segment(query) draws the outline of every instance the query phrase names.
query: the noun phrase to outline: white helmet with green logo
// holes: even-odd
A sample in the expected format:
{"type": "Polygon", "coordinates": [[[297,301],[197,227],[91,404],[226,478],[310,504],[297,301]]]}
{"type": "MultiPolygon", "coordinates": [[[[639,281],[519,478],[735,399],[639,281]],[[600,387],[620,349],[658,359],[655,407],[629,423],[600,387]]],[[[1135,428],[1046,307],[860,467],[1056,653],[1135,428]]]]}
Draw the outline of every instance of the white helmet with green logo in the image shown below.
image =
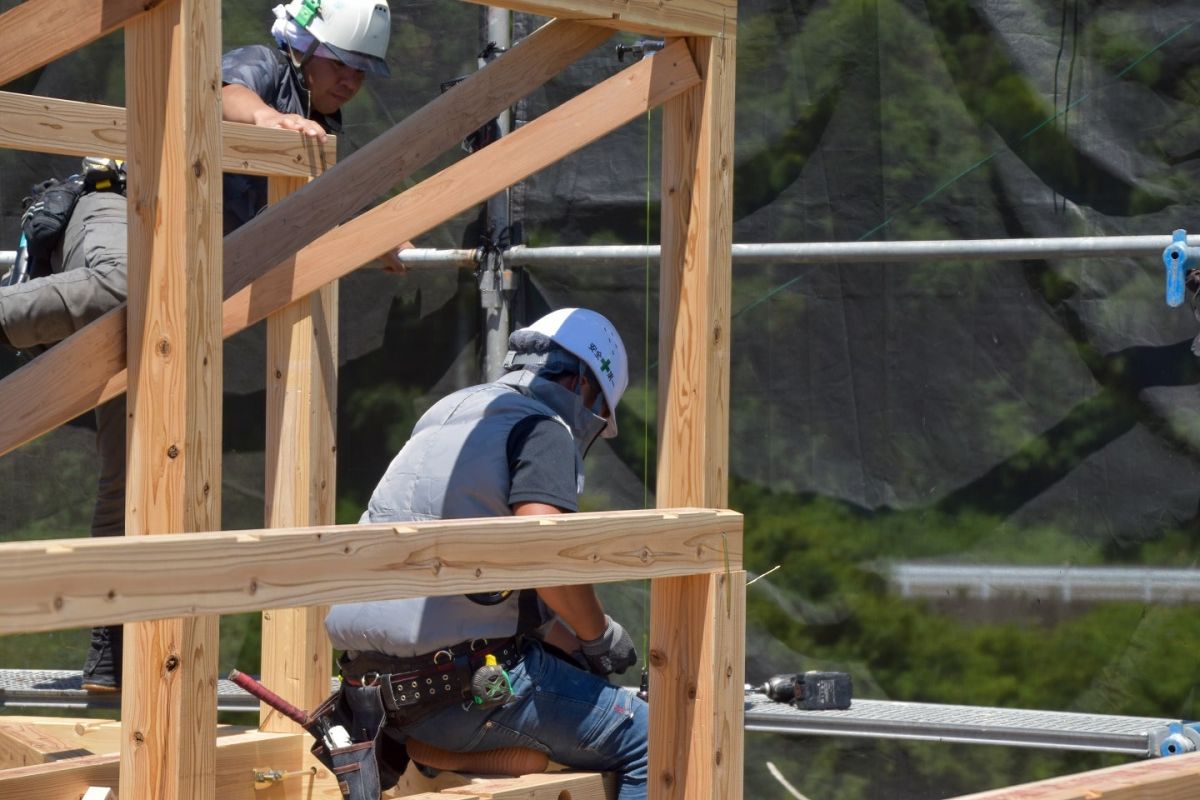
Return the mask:
{"type": "Polygon", "coordinates": [[[389,74],[385,58],[391,30],[390,10],[386,0],[292,0],[282,7],[288,18],[307,31],[338,60],[356,69],[385,76],[389,74]]]}
{"type": "Polygon", "coordinates": [[[621,338],[610,321],[595,311],[579,308],[564,308],[552,312],[533,323],[526,330],[544,335],[560,347],[580,359],[597,378],[609,410],[606,427],[601,434],[604,438],[617,436],[616,408],[629,383],[629,367],[627,354],[621,338]]]}

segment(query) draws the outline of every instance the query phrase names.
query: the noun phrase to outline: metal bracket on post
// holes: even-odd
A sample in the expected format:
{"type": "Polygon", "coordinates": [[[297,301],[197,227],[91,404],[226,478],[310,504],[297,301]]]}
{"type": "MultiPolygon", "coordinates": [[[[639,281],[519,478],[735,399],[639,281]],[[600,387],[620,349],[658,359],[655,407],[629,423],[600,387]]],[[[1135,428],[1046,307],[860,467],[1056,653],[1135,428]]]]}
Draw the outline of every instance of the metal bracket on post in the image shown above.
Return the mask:
{"type": "Polygon", "coordinates": [[[507,298],[503,293],[512,291],[512,280],[511,271],[505,268],[503,247],[495,241],[489,241],[479,247],[476,254],[476,276],[479,287],[481,308],[487,311],[495,311],[501,308],[507,298]]]}
{"type": "Polygon", "coordinates": [[[482,374],[483,381],[487,382],[495,380],[503,374],[503,363],[507,348],[512,303],[515,293],[517,281],[513,270],[505,266],[504,253],[509,246],[510,230],[506,227],[498,237],[490,229],[476,253],[476,276],[479,288],[481,308],[484,312],[484,340],[482,374]]]}
{"type": "Polygon", "coordinates": [[[1185,282],[1187,273],[1200,262],[1200,248],[1187,245],[1187,230],[1179,229],[1173,232],[1173,241],[1163,252],[1163,260],[1166,271],[1166,304],[1171,307],[1177,307],[1182,304],[1185,296],[1185,282]]]}

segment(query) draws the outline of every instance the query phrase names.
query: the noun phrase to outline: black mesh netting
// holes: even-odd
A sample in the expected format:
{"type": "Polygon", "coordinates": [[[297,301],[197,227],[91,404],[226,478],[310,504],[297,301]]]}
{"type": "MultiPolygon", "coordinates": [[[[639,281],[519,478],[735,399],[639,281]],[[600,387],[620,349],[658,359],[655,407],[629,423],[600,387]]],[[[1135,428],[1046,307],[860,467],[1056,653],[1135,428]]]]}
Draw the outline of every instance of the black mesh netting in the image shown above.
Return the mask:
{"type": "MultiPolygon", "coordinates": [[[[981,592],[982,565],[1191,567],[1199,553],[1200,439],[1197,361],[1189,349],[1199,327],[1189,308],[1167,308],[1161,259],[1152,253],[1127,258],[734,266],[729,504],[747,514],[745,563],[752,576],[782,566],[749,590],[747,679],[803,668],[848,669],[862,697],[1191,718],[1196,682],[1188,655],[1200,647],[1200,619],[1180,595],[1151,594],[1137,602],[1055,588],[981,592]],[[959,565],[961,578],[906,593],[889,576],[897,563],[959,565]]],[[[823,0],[747,0],[738,11],[734,242],[872,241],[1167,234],[1196,224],[1200,201],[1200,13],[1192,0],[823,0]]],[[[338,520],[355,521],[377,479],[423,409],[447,391],[480,379],[482,311],[471,271],[425,268],[394,276],[370,265],[341,282],[338,520]]],[[[1112,763],[1112,757],[1085,753],[755,734],[747,737],[746,797],[789,797],[766,762],[813,800],[944,797],[1112,763]]],[[[522,321],[558,305],[588,305],[612,317],[629,346],[633,381],[620,410],[622,436],[591,454],[586,509],[653,505],[657,351],[657,269],[640,263],[600,268],[566,264],[527,270],[516,308],[522,321]]],[[[513,189],[513,213],[529,245],[657,243],[661,112],[655,111],[513,189]]],[[[474,70],[483,11],[466,3],[393,3],[392,78],[373,81],[347,108],[342,158],[436,95],[441,82],[474,70]]],[[[0,524],[9,539],[86,534],[95,461],[84,419],[0,459],[0,524]]],[[[226,346],[224,519],[227,528],[259,526],[262,503],[263,340],[252,330],[226,346]]],[[[5,90],[123,104],[122,44],[117,34],[28,75],[5,90]]],[[[75,160],[6,150],[0,154],[0,250],[15,246],[20,199],[37,179],[71,171],[75,160]]],[[[518,125],[617,71],[616,37],[517,107],[518,125]]],[[[87,637],[68,633],[0,641],[0,657],[7,666],[75,667],[87,637]]],[[[225,3],[225,45],[265,41],[268,3],[225,3]]],[[[482,227],[472,211],[417,239],[421,247],[474,247],[482,227]]],[[[252,669],[258,637],[239,619],[226,627],[224,660],[252,669]]],[[[606,601],[638,632],[644,627],[645,587],[606,588],[606,601]]],[[[518,15],[515,39],[540,22],[518,15]]],[[[422,175],[462,157],[455,148],[422,175]]]]}

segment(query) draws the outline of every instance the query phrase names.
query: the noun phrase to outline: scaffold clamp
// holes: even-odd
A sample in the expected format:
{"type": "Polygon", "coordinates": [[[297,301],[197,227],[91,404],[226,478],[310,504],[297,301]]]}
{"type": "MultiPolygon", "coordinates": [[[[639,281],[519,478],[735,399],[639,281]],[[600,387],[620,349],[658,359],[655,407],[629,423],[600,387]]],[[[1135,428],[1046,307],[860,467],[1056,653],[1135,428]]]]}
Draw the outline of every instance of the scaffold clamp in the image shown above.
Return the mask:
{"type": "Polygon", "coordinates": [[[1197,751],[1200,740],[1200,723],[1173,722],[1163,728],[1151,732],[1151,754],[1162,756],[1168,756],[1197,751]]]}
{"type": "Polygon", "coordinates": [[[1178,307],[1183,303],[1185,292],[1185,279],[1188,272],[1200,263],[1200,247],[1192,247],[1187,244],[1187,230],[1179,229],[1173,232],[1173,242],[1163,251],[1163,260],[1166,271],[1166,304],[1171,307],[1178,307]]]}

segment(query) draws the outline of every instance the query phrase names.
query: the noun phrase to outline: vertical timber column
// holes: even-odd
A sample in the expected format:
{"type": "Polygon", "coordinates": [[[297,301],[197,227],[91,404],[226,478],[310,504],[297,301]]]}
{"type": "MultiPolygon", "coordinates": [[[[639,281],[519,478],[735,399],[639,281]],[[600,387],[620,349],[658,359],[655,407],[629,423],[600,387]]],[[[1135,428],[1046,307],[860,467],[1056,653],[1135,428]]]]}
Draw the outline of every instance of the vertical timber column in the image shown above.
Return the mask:
{"type": "MultiPolygon", "coordinates": [[[[267,402],[266,527],[297,527],[334,523],[337,350],[337,285],[336,281],[268,317],[267,402]]],[[[312,710],[329,694],[333,652],[323,626],[326,605],[264,611],[262,626],[262,681],[279,695],[300,708],[312,710]]],[[[264,706],[261,711],[261,730],[273,732],[301,732],[297,724],[264,706]]],[[[308,181],[303,178],[271,177],[268,181],[270,202],[276,202],[308,181]]]]}
{"type": "MultiPolygon", "coordinates": [[[[221,327],[220,102],[219,49],[221,40],[219,0],[169,0],[126,26],[126,91],[129,133],[128,469],[126,535],[220,529],[222,347],[221,327]]],[[[126,625],[122,707],[123,741],[119,792],[122,800],[207,800],[215,796],[215,742],[218,618],[202,617],[126,625]]]]}
{"type": "MultiPolygon", "coordinates": [[[[727,503],[729,418],[729,338],[731,282],[731,229],[735,39],[729,37],[688,39],[703,82],[664,105],[660,306],[659,439],[657,501],[660,507],[724,507],[727,503]]],[[[654,800],[670,798],[737,800],[742,797],[745,575],[741,572],[653,580],[651,585],[650,796],[654,800]]]]}

